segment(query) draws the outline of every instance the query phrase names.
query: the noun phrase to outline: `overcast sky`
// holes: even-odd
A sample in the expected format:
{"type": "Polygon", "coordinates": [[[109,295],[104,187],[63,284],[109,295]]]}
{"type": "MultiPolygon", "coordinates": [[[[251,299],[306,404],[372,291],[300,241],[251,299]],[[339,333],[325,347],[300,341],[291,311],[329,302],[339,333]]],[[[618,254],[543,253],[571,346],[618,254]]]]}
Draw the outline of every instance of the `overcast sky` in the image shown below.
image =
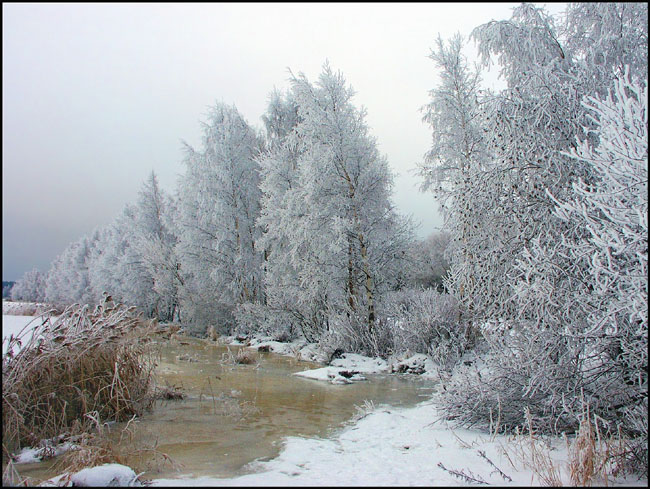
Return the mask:
{"type": "MultiPolygon", "coordinates": [[[[53,260],[72,241],[113,220],[127,203],[135,202],[140,185],[153,169],[165,191],[174,192],[178,175],[183,173],[181,139],[199,149],[201,136],[200,121],[205,120],[206,108],[218,101],[235,105],[252,126],[262,127],[261,118],[272,88],[288,88],[288,68],[315,81],[326,58],[356,90],[355,105],[367,108],[367,122],[397,176],[393,199],[399,210],[421,223],[418,234],[422,238],[443,225],[432,195],[418,192],[419,179],[410,173],[430,146],[430,130],[421,120],[420,107],[428,102],[428,91],[438,83],[434,63],[427,57],[439,33],[444,39],[457,32],[467,36],[473,28],[485,22],[509,18],[513,4],[367,3],[247,4],[3,4],[2,279],[15,281],[34,266],[45,273],[53,260]]],[[[564,6],[550,3],[549,10],[558,13],[564,6]]]]}

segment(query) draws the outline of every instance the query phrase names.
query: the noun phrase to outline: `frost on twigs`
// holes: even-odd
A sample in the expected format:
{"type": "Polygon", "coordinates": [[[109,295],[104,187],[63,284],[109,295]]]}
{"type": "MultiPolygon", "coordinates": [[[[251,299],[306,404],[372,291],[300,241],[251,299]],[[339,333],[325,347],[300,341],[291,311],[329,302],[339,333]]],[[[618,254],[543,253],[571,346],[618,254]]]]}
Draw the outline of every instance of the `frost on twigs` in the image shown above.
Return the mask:
{"type": "Polygon", "coordinates": [[[442,203],[452,240],[446,251],[451,263],[445,286],[464,307],[462,313],[487,352],[482,371],[459,368],[440,396],[446,416],[462,425],[487,425],[492,416],[499,411],[502,431],[524,426],[526,409],[539,430],[546,433],[576,433],[580,430],[583,399],[613,434],[620,429],[628,441],[628,459],[641,471],[647,471],[647,255],[647,5],[622,3],[570,4],[565,19],[554,18],[542,8],[526,3],[515,8],[510,19],[486,23],[472,31],[484,66],[496,60],[506,88],[488,92],[478,89],[478,69],[472,69],[461,53],[462,40],[456,35],[447,45],[440,40],[431,56],[441,70],[440,85],[434,89],[424,119],[432,125],[433,143],[420,172],[442,203]]]}

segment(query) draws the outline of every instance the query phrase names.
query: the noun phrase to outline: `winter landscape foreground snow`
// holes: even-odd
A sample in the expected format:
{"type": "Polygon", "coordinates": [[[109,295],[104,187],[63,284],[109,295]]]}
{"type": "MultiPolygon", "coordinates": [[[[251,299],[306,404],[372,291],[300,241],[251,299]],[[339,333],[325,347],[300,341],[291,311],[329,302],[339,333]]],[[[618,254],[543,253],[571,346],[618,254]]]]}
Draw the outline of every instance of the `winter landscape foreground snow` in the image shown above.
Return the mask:
{"type": "MultiPolygon", "coordinates": [[[[443,421],[434,401],[430,399],[412,408],[397,408],[369,403],[358,407],[358,414],[330,438],[287,437],[279,456],[269,461],[255,461],[245,468],[252,473],[233,478],[195,477],[191,474],[181,474],[175,479],[155,479],[148,482],[154,486],[351,486],[381,485],[386,486],[460,486],[474,484],[525,486],[554,484],[571,485],[569,462],[570,455],[567,441],[557,438],[531,439],[527,434],[520,437],[493,435],[475,430],[457,429],[443,421]]],[[[61,474],[42,485],[120,485],[139,484],[135,473],[130,468],[117,464],[106,464],[67,475],[61,474]]],[[[395,365],[378,358],[370,358],[354,354],[343,354],[341,358],[333,360],[330,366],[297,373],[315,380],[337,383],[341,371],[355,372],[359,375],[390,371],[395,365]]],[[[270,351],[287,355],[300,351],[317,355],[312,345],[273,342],[267,339],[256,339],[251,342],[250,349],[268,345],[270,351]]],[[[3,315],[3,338],[31,321],[33,317],[3,315]]],[[[433,377],[432,363],[420,354],[401,361],[412,368],[424,365],[424,375],[433,377]]],[[[647,480],[630,477],[607,481],[608,485],[647,486],[647,480]]],[[[24,449],[17,462],[34,462],[33,449],[24,449]]],[[[238,344],[231,338],[229,344],[238,344]]]]}
{"type": "MultiPolygon", "coordinates": [[[[174,485],[179,486],[308,486],[462,486],[474,483],[520,486],[545,485],[527,457],[531,441],[523,437],[519,442],[510,437],[489,435],[466,429],[453,429],[441,421],[435,405],[430,401],[426,401],[413,408],[395,409],[379,406],[342,430],[334,437],[327,439],[288,438],[280,455],[273,460],[251,464],[256,473],[228,479],[210,478],[157,479],[152,482],[154,486],[174,485]]],[[[567,467],[568,453],[565,441],[557,439],[550,443],[550,449],[542,448],[543,442],[535,442],[539,449],[544,451],[556,470],[556,479],[564,485],[571,485],[567,467]]],[[[623,485],[646,486],[648,481],[629,478],[609,482],[610,485],[623,485]]]]}

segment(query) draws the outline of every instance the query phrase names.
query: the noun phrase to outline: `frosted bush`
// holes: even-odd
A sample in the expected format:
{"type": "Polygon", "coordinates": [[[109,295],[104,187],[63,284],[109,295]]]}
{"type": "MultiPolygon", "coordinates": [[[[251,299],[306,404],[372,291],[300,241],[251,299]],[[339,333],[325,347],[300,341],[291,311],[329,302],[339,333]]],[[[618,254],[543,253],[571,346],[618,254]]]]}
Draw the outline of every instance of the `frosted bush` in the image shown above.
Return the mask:
{"type": "Polygon", "coordinates": [[[395,352],[409,352],[429,354],[440,366],[448,368],[454,365],[471,344],[471,339],[467,323],[463,321],[459,322],[460,314],[460,306],[455,298],[450,295],[432,289],[418,290],[406,290],[387,294],[381,304],[381,319],[389,328],[395,352]]]}
{"type": "Polygon", "coordinates": [[[285,342],[295,339],[298,335],[299,328],[297,327],[295,319],[288,312],[279,310],[272,309],[265,305],[248,303],[239,305],[234,309],[234,314],[236,326],[235,331],[238,335],[248,336],[257,333],[271,337],[275,340],[285,342]]]}
{"type": "MultiPolygon", "coordinates": [[[[392,333],[387,323],[379,318],[370,329],[366,317],[347,313],[331,314],[329,320],[330,330],[323,336],[330,348],[339,349],[371,356],[386,358],[393,352],[393,344],[392,333]]],[[[321,344],[325,343],[321,339],[321,344]]]]}

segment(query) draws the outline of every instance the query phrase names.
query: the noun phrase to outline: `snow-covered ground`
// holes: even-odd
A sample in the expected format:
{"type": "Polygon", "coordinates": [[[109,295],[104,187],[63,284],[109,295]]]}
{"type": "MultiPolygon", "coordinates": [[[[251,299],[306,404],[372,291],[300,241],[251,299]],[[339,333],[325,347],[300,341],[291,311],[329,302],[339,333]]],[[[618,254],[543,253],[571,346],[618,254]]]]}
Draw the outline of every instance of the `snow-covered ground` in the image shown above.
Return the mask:
{"type": "MultiPolygon", "coordinates": [[[[12,335],[17,336],[29,323],[30,329],[40,323],[39,316],[21,316],[7,315],[3,314],[2,318],[3,356],[7,351],[8,341],[4,341],[12,335]]],[[[22,340],[25,345],[31,336],[26,330],[22,340]]]]}
{"type": "Polygon", "coordinates": [[[76,447],[76,444],[68,442],[60,443],[45,444],[45,446],[37,448],[27,447],[24,448],[18,453],[13,456],[13,464],[19,464],[34,463],[41,462],[45,458],[50,458],[53,456],[58,456],[76,447]]]}
{"type": "Polygon", "coordinates": [[[25,315],[38,315],[43,313],[52,309],[52,304],[18,301],[12,301],[3,299],[2,304],[2,311],[3,315],[12,315],[16,316],[25,315]]]}
{"type": "Polygon", "coordinates": [[[3,338],[8,337],[12,334],[15,336],[28,324],[38,318],[40,316],[23,316],[7,315],[3,314],[2,319],[2,334],[3,338]]]}
{"type": "Polygon", "coordinates": [[[64,473],[41,484],[39,486],[52,487],[137,487],[142,486],[138,479],[138,475],[129,467],[119,464],[104,464],[102,465],[84,469],[73,474],[64,473]]]}
{"type": "MultiPolygon", "coordinates": [[[[565,441],[556,438],[545,445],[538,441],[535,446],[542,455],[533,467],[529,439],[490,435],[473,430],[451,428],[443,421],[433,401],[429,400],[411,408],[397,408],[368,405],[360,408],[356,418],[328,439],[317,438],[287,437],[279,457],[268,461],[255,461],[248,466],[252,473],[234,478],[199,477],[185,476],[175,479],[156,479],[150,482],[154,486],[405,486],[463,486],[479,483],[504,486],[548,485],[540,478],[549,471],[540,470],[540,460],[551,461],[557,482],[571,486],[568,466],[569,452],[565,441]]],[[[396,371],[421,371],[425,375],[435,376],[431,361],[421,354],[387,361],[350,354],[344,354],[329,366],[296,374],[331,382],[344,371],[362,374],[396,371]]],[[[108,464],[65,477],[58,476],[42,485],[70,485],[74,477],[76,482],[93,482],[102,485],[127,485],[134,482],[135,472],[119,464],[108,464]]],[[[289,344],[260,339],[251,341],[250,348],[268,345],[270,350],[287,355],[311,355],[313,359],[322,355],[314,346],[301,343],[289,344]]],[[[3,316],[3,336],[26,324],[31,318],[3,316]]],[[[609,485],[647,486],[647,479],[629,478],[608,481],[609,485]]],[[[32,452],[25,451],[24,458],[34,458],[32,452]]],[[[242,344],[230,339],[227,344],[242,344]]]]}
{"type": "MultiPolygon", "coordinates": [[[[379,407],[328,439],[287,438],[282,453],[273,460],[253,463],[249,467],[257,472],[238,477],[222,479],[209,477],[152,480],[153,486],[371,486],[459,486],[470,485],[472,479],[499,486],[517,486],[544,485],[537,474],[517,456],[517,452],[527,448],[527,441],[519,444],[504,436],[491,437],[476,431],[450,428],[439,420],[439,414],[430,400],[413,408],[401,409],[379,407]]],[[[558,479],[564,485],[571,485],[567,465],[568,451],[563,440],[555,440],[550,450],[543,449],[558,471],[558,479]]],[[[646,481],[632,478],[609,481],[609,485],[622,485],[647,486],[646,481]]]]}

